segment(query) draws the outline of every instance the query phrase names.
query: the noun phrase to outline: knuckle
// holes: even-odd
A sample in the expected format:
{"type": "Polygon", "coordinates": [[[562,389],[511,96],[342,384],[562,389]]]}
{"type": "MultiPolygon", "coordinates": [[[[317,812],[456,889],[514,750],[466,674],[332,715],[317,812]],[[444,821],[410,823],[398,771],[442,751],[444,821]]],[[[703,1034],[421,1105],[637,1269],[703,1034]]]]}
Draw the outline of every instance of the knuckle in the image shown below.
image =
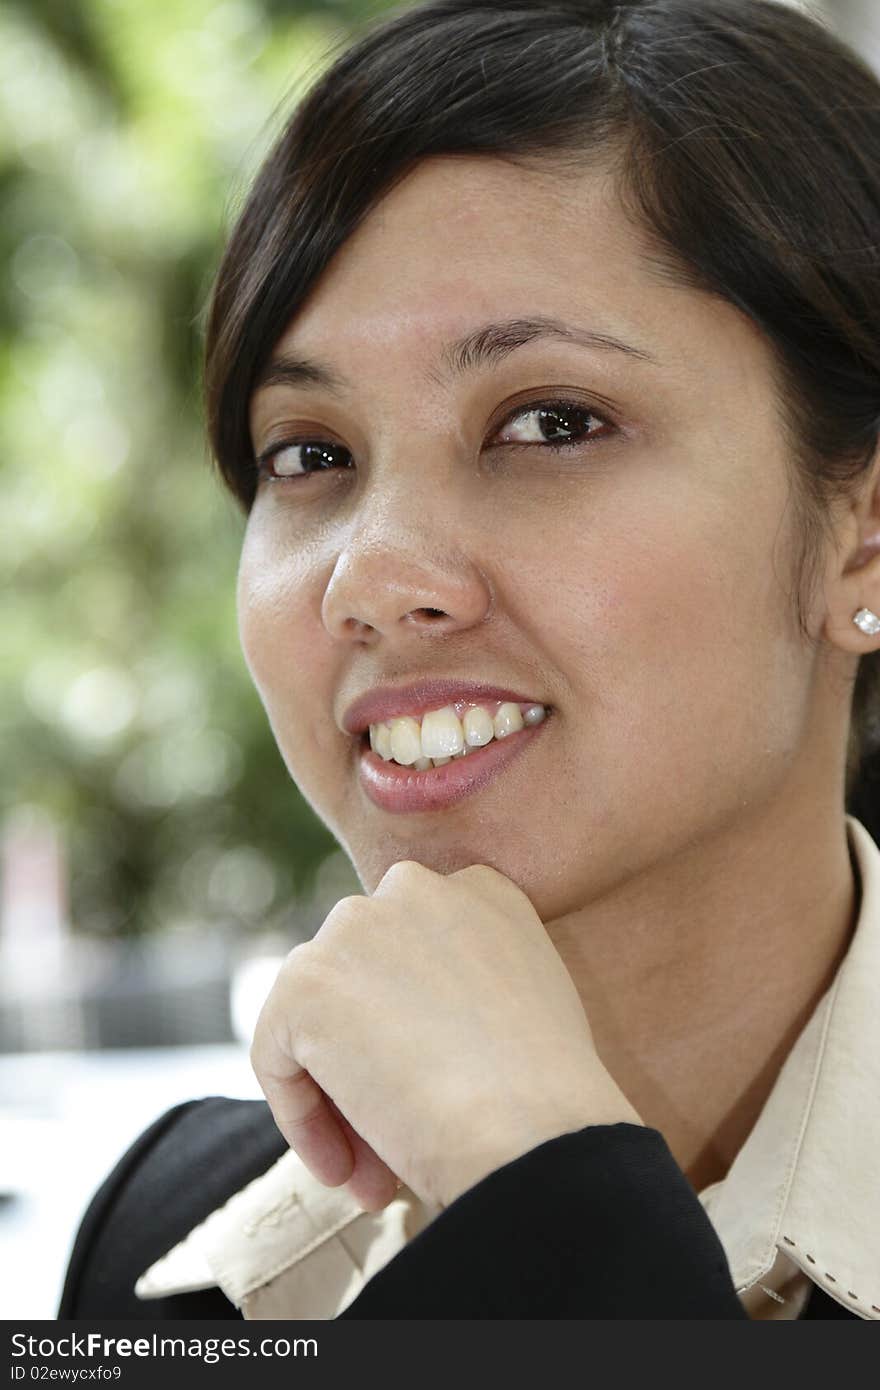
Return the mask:
{"type": "Polygon", "coordinates": [[[361,895],[348,895],[337,900],[326,916],[318,932],[312,940],[312,944],[317,943],[322,933],[326,936],[327,930],[331,927],[337,929],[362,918],[364,913],[369,910],[369,899],[361,895]]]}
{"type": "Polygon", "coordinates": [[[387,893],[389,889],[396,892],[401,891],[423,889],[428,882],[439,885],[444,881],[443,875],[437,873],[418,861],[409,859],[396,861],[388,867],[375,889],[371,899],[380,898],[387,893]]]}
{"type": "Polygon", "coordinates": [[[417,860],[405,859],[396,861],[386,870],[383,881],[390,878],[411,878],[428,875],[433,872],[417,860]]]}
{"type": "Polygon", "coordinates": [[[358,905],[363,904],[366,900],[363,895],[355,894],[350,894],[337,899],[331,910],[332,913],[348,913],[356,909],[358,905]]]}
{"type": "Polygon", "coordinates": [[[494,905],[501,911],[522,909],[529,900],[524,892],[513,880],[490,865],[480,863],[468,866],[456,872],[453,876],[471,892],[476,893],[490,905],[494,905]]]}
{"type": "Polygon", "coordinates": [[[327,977],[327,963],[318,943],[313,940],[295,946],[284,961],[263,1006],[266,1024],[270,1026],[279,1019],[288,1019],[295,1014],[299,1016],[320,993],[327,977]]]}
{"type": "Polygon", "coordinates": [[[357,941],[373,909],[369,899],[355,895],[338,900],[326,917],[311,941],[312,950],[310,960],[324,969],[330,969],[340,952],[345,952],[352,941],[357,941]]]}
{"type": "Polygon", "coordinates": [[[315,969],[317,963],[314,939],[296,944],[284,959],[276,981],[276,985],[282,985],[302,975],[315,969]]]}
{"type": "Polygon", "coordinates": [[[309,939],[298,943],[291,948],[282,962],[281,970],[286,970],[301,966],[307,963],[310,957],[313,940],[309,939]]]}
{"type": "Polygon", "coordinates": [[[459,880],[464,879],[469,885],[479,889],[488,889],[497,885],[504,880],[495,868],[483,863],[476,863],[455,871],[452,877],[459,880]]]}

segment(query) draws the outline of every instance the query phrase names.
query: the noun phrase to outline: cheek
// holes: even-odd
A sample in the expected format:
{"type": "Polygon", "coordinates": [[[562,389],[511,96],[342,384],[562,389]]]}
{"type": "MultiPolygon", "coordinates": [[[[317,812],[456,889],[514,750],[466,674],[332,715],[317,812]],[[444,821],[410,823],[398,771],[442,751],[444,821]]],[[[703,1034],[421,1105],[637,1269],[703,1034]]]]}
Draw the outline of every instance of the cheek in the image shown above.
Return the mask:
{"type": "Polygon", "coordinates": [[[304,651],[302,630],[305,622],[304,588],[296,565],[289,556],[276,553],[276,548],[258,529],[248,528],[242,550],[237,581],[237,609],[239,638],[249,671],[267,707],[294,678],[300,664],[296,656],[304,651]]]}
{"type": "Polygon", "coordinates": [[[653,455],[643,467],[639,459],[627,473],[627,487],[598,491],[577,529],[569,518],[566,528],[569,544],[556,546],[556,554],[565,558],[565,583],[558,569],[556,612],[574,642],[578,677],[617,705],[625,697],[658,713],[658,702],[686,708],[755,682],[765,686],[799,647],[789,586],[793,550],[792,511],[788,505],[781,465],[769,456],[765,469],[746,468],[740,460],[719,459],[714,450],[715,478],[702,457],[653,455]]]}
{"type": "Polygon", "coordinates": [[[248,537],[242,551],[237,584],[238,631],[247,666],[264,708],[278,749],[300,792],[321,820],[327,815],[327,769],[340,755],[340,737],[331,716],[332,680],[330,670],[322,668],[309,602],[305,570],[287,555],[273,555],[261,537],[248,537]]]}
{"type": "Polygon", "coordinates": [[[808,685],[807,658],[800,640],[788,587],[789,542],[776,507],[752,508],[749,528],[742,527],[750,508],[744,505],[688,515],[685,505],[673,516],[641,517],[640,540],[627,554],[619,550],[606,574],[607,594],[601,610],[592,610],[601,639],[591,657],[613,745],[627,748],[633,779],[645,790],[655,784],[665,798],[694,797],[704,804],[740,785],[753,787],[767,777],[772,779],[793,758],[807,713],[808,685]]]}

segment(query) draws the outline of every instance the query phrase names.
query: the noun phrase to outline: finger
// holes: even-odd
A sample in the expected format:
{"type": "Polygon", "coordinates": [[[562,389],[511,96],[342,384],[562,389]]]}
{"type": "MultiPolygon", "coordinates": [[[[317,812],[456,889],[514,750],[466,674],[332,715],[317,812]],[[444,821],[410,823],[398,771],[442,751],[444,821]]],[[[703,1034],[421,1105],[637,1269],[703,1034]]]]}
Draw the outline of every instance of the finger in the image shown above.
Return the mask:
{"type": "Polygon", "coordinates": [[[467,885],[477,891],[494,895],[505,892],[516,894],[518,899],[526,898],[530,903],[527,896],[514,880],[491,865],[483,863],[476,863],[459,868],[447,876],[452,880],[464,880],[467,885]]]}
{"type": "Polygon", "coordinates": [[[530,898],[515,880],[490,865],[480,863],[466,866],[453,872],[447,876],[450,880],[463,880],[465,885],[469,890],[479,893],[493,905],[499,906],[505,896],[510,903],[511,910],[517,913],[519,919],[526,920],[530,918],[537,924],[543,925],[530,898]]]}
{"type": "Polygon", "coordinates": [[[347,1190],[367,1211],[377,1211],[385,1207],[395,1198],[402,1183],[395,1173],[353,1127],[331,1099],[328,1103],[345,1134],[353,1154],[354,1168],[352,1175],[345,1185],[347,1190]]]}
{"type": "Polygon", "coordinates": [[[258,1024],[251,1050],[251,1063],[279,1129],[286,1140],[318,1180],[328,1186],[338,1186],[348,1181],[354,1171],[354,1156],[345,1133],[325,1094],[309,1073],[286,1054],[276,1041],[265,1021],[261,1020],[258,1024]]]}

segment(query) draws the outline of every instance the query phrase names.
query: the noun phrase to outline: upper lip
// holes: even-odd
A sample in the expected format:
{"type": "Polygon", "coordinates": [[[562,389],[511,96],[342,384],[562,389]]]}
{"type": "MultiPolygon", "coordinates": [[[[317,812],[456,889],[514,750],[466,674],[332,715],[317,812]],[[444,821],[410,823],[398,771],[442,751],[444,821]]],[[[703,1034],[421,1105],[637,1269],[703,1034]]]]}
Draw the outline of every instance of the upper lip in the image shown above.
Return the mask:
{"type": "Polygon", "coordinates": [[[467,679],[431,678],[403,686],[384,686],[372,688],[347,706],[342,718],[342,726],[347,733],[354,735],[362,734],[369,726],[397,716],[410,715],[417,717],[426,711],[460,699],[478,701],[482,699],[508,701],[520,703],[543,703],[531,695],[467,679]]]}

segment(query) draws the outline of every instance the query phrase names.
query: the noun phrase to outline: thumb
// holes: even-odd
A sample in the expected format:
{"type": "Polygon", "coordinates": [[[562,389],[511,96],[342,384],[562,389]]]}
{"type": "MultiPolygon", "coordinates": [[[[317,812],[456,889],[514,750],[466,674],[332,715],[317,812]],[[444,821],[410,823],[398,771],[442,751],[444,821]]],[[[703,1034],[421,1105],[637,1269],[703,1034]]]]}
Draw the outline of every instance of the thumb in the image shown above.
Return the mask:
{"type": "Polygon", "coordinates": [[[277,1126],[290,1147],[294,1149],[319,1182],[331,1187],[340,1186],[351,1178],[355,1165],[354,1155],[340,1121],[341,1117],[310,1073],[293,1060],[277,1042],[265,1017],[260,1017],[250,1053],[251,1063],[277,1126]]]}
{"type": "Polygon", "coordinates": [[[345,1185],[348,1191],[367,1211],[377,1211],[385,1207],[395,1198],[402,1183],[389,1166],[351,1125],[332,1100],[328,1098],[328,1102],[345,1134],[354,1157],[354,1167],[352,1175],[345,1185]]]}

